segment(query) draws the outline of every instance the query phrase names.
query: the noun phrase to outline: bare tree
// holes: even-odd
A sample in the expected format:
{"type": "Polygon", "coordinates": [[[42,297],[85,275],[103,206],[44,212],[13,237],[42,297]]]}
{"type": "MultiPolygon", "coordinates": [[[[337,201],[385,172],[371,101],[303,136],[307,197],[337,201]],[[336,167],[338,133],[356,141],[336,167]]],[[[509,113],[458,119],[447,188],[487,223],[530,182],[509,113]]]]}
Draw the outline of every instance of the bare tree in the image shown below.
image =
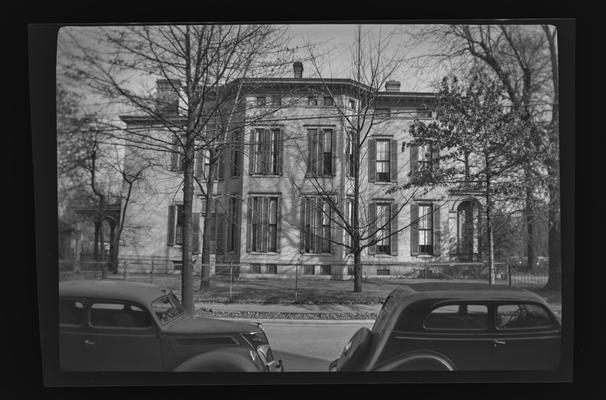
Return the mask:
{"type": "MultiPolygon", "coordinates": [[[[405,56],[397,47],[393,50],[396,37],[396,32],[383,33],[379,31],[377,35],[365,34],[358,24],[352,48],[352,92],[344,91],[343,86],[327,78],[321,71],[320,58],[309,51],[314,76],[318,78],[319,85],[308,88],[319,96],[329,99],[332,106],[332,114],[324,117],[340,122],[344,126],[346,155],[345,170],[347,177],[344,181],[325,180],[324,175],[334,175],[334,163],[322,159],[323,155],[317,152],[314,144],[325,139],[319,129],[306,145],[307,150],[299,151],[303,156],[302,163],[305,167],[304,180],[292,182],[303,196],[301,206],[345,233],[342,238],[335,233],[325,234],[323,238],[303,226],[301,246],[306,246],[312,240],[340,247],[352,255],[354,270],[354,292],[362,292],[362,252],[368,248],[371,252],[378,245],[389,242],[394,246],[397,235],[411,225],[398,226],[398,216],[404,208],[421,189],[408,186],[405,191],[398,184],[397,154],[400,148],[393,142],[390,150],[392,162],[389,179],[391,185],[385,188],[385,194],[397,193],[402,197],[388,208],[378,210],[374,204],[364,198],[365,185],[364,172],[372,174],[361,167],[366,160],[373,165],[374,150],[368,150],[374,142],[370,135],[390,130],[390,123],[403,113],[396,111],[390,116],[381,111],[381,92],[398,68],[402,66],[405,56]],[[357,99],[351,104],[342,100],[345,94],[357,99]],[[313,188],[312,193],[304,193],[309,185],[313,188]]],[[[324,144],[334,147],[336,142],[324,144]]],[[[399,105],[395,99],[394,110],[399,105]]],[[[338,149],[332,148],[333,155],[338,149]]],[[[397,249],[392,247],[392,255],[397,249]]]]}
{"type": "Polygon", "coordinates": [[[424,27],[410,34],[412,38],[430,48],[427,53],[416,58],[419,68],[435,67],[447,61],[454,71],[464,71],[472,61],[484,67],[502,83],[514,111],[518,113],[526,124],[526,163],[524,167],[523,200],[525,204],[526,225],[528,235],[527,252],[529,268],[537,263],[535,239],[536,196],[549,195],[549,241],[550,285],[559,287],[560,266],[559,185],[558,162],[558,133],[553,122],[558,116],[558,102],[556,32],[549,27],[522,25],[433,25],[424,27]],[[551,113],[551,121],[549,129],[544,128],[549,110],[551,113]]]}
{"type": "MultiPolygon", "coordinates": [[[[251,75],[276,74],[286,63],[282,58],[283,32],[276,27],[264,25],[169,25],[165,26],[137,26],[100,28],[93,33],[97,43],[91,47],[72,34],[71,38],[77,51],[71,59],[79,62],[68,69],[75,78],[87,81],[90,86],[106,98],[121,103],[147,118],[153,128],[160,128],[162,134],[150,135],[150,125],[134,128],[116,124],[111,128],[120,128],[126,145],[180,157],[181,163],[183,199],[182,298],[185,311],[191,316],[194,312],[192,278],[193,221],[192,216],[195,183],[194,168],[196,153],[209,149],[211,165],[217,161],[225,139],[224,130],[210,130],[206,127],[222,113],[238,104],[237,97],[239,86],[225,84],[251,75]],[[140,78],[153,77],[162,79],[163,90],[159,96],[152,96],[150,89],[136,90],[131,79],[133,74],[140,78]]],[[[212,204],[212,174],[204,191],[212,204]]],[[[204,246],[208,246],[208,237],[203,237],[204,246]]]]}

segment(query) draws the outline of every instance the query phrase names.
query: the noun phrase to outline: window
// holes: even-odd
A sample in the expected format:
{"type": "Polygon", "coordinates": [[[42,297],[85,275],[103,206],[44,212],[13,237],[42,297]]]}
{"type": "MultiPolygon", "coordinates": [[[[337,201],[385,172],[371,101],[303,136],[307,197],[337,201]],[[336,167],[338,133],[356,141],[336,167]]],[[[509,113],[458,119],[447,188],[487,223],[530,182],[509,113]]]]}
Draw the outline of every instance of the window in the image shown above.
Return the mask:
{"type": "Polygon", "coordinates": [[[332,249],[331,242],[331,218],[332,212],[331,207],[328,201],[318,196],[306,196],[301,198],[301,218],[300,225],[302,228],[301,233],[302,239],[300,244],[302,252],[307,253],[331,253],[332,249]]]}
{"type": "Polygon", "coordinates": [[[230,196],[228,203],[227,222],[228,226],[227,251],[235,251],[237,247],[238,229],[239,224],[238,217],[238,209],[239,199],[230,196]]]}
{"type": "Polygon", "coordinates": [[[232,144],[231,148],[232,152],[230,170],[230,177],[240,176],[240,174],[242,159],[242,154],[240,136],[240,132],[233,132],[231,136],[232,136],[231,140],[232,144]]]}
{"type": "Polygon", "coordinates": [[[391,210],[390,204],[377,204],[376,209],[377,214],[376,231],[376,254],[391,254],[391,225],[390,221],[391,217],[391,210]]]}
{"type": "Polygon", "coordinates": [[[151,322],[146,312],[138,306],[120,303],[95,303],[91,305],[90,313],[91,325],[98,327],[134,328],[141,328],[150,326],[151,322]]]}
{"type": "Polygon", "coordinates": [[[251,145],[252,150],[250,155],[251,163],[251,173],[263,175],[277,175],[281,174],[281,131],[278,127],[273,129],[257,129],[252,132],[251,145]]]}
{"type": "Polygon", "coordinates": [[[248,220],[250,229],[247,238],[250,242],[249,251],[260,252],[278,252],[278,234],[280,213],[279,212],[279,198],[271,196],[253,196],[248,199],[250,203],[248,220]]]}
{"type": "Polygon", "coordinates": [[[59,323],[63,325],[81,325],[83,317],[83,310],[84,308],[82,303],[78,301],[74,300],[60,300],[59,309],[59,323]]]}
{"type": "Polygon", "coordinates": [[[425,144],[418,147],[418,170],[423,173],[424,172],[430,172],[432,168],[432,146],[429,144],[425,144]]]}
{"type": "Polygon", "coordinates": [[[176,318],[184,313],[184,308],[176,297],[172,292],[171,294],[159,298],[155,300],[151,303],[151,310],[157,317],[163,325],[172,320],[176,318]]]}
{"type": "Polygon", "coordinates": [[[177,245],[182,245],[183,243],[183,205],[176,205],[175,210],[176,210],[175,227],[175,239],[174,243],[177,245]]]}
{"type": "Polygon", "coordinates": [[[267,104],[267,100],[266,96],[257,96],[256,99],[256,105],[259,106],[265,106],[267,104]]]}
{"type": "Polygon", "coordinates": [[[331,275],[331,265],[321,265],[320,268],[320,275],[331,275]]]}
{"type": "Polygon", "coordinates": [[[348,100],[348,105],[350,109],[355,110],[356,106],[356,104],[355,100],[351,99],[348,100]]]}
{"type": "Polygon", "coordinates": [[[303,274],[306,275],[314,275],[315,271],[314,273],[315,266],[313,265],[305,265],[304,267],[303,274]]]}
{"type": "Polygon", "coordinates": [[[390,116],[390,109],[388,108],[379,108],[375,109],[375,116],[378,118],[386,118],[390,116]]]}
{"type": "Polygon", "coordinates": [[[488,310],[486,305],[468,304],[452,304],[438,307],[430,312],[425,318],[423,324],[424,329],[439,330],[484,330],[488,328],[488,310]]]}
{"type": "Polygon", "coordinates": [[[181,143],[179,139],[175,137],[173,141],[171,156],[171,171],[183,171],[184,167],[184,160],[185,156],[183,148],[181,143]]]}
{"type": "Polygon", "coordinates": [[[269,274],[277,274],[277,264],[266,264],[266,273],[269,274]]]}
{"type": "Polygon", "coordinates": [[[256,274],[260,274],[261,272],[261,264],[251,264],[250,269],[250,273],[256,274]]]}
{"type": "Polygon", "coordinates": [[[172,261],[173,269],[175,271],[181,271],[182,269],[182,261],[172,261]]]}
{"type": "Polygon", "coordinates": [[[431,204],[424,205],[419,205],[418,235],[419,251],[420,254],[433,254],[433,208],[431,204]]]}
{"type": "Polygon", "coordinates": [[[390,270],[391,269],[383,267],[385,268],[377,268],[377,270],[376,274],[379,275],[390,275],[390,270]]]}
{"type": "Polygon", "coordinates": [[[334,101],[332,97],[330,96],[324,96],[324,106],[332,106],[334,105],[334,101]]]}
{"type": "Polygon", "coordinates": [[[390,140],[376,140],[376,181],[381,182],[390,182],[390,140]]]}
{"type": "Polygon", "coordinates": [[[534,304],[511,304],[507,305],[499,305],[497,308],[497,329],[505,330],[514,329],[544,329],[554,327],[554,322],[545,309],[538,305],[534,304]]]}
{"type": "Polygon", "coordinates": [[[334,170],[333,150],[335,137],[333,129],[308,129],[308,142],[309,146],[308,163],[308,167],[309,173],[313,176],[333,176],[334,170]]]}
{"type": "Polygon", "coordinates": [[[308,96],[307,103],[310,106],[317,106],[318,104],[318,100],[317,96],[308,96]]]}
{"type": "Polygon", "coordinates": [[[204,196],[200,196],[201,206],[201,213],[202,215],[206,215],[207,211],[207,201],[205,197],[204,196]]]}

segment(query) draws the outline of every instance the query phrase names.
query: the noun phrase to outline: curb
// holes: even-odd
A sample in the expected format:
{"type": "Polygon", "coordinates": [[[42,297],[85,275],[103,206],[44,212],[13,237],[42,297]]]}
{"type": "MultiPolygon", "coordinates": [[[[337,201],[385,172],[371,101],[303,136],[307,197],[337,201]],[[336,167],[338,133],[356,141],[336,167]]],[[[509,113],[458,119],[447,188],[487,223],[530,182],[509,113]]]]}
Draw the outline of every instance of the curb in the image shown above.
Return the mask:
{"type": "Polygon", "coordinates": [[[260,323],[262,327],[264,323],[273,324],[288,324],[292,325],[297,324],[337,324],[341,325],[352,324],[374,324],[375,320],[343,320],[321,319],[259,319],[237,318],[220,318],[221,320],[225,320],[249,323],[254,324],[260,323]]]}

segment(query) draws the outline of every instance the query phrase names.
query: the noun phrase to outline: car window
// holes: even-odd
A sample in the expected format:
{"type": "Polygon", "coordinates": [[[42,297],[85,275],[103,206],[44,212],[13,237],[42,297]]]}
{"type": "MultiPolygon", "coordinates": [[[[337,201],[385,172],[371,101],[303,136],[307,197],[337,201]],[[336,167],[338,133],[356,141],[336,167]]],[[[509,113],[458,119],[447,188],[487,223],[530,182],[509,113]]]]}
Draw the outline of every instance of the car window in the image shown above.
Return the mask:
{"type": "Polygon", "coordinates": [[[509,304],[505,305],[499,305],[497,308],[496,319],[496,327],[501,330],[516,329],[539,329],[550,328],[554,326],[554,323],[551,317],[544,308],[536,304],[509,304]]]}
{"type": "Polygon", "coordinates": [[[138,306],[120,303],[93,303],[90,312],[91,326],[102,327],[139,328],[149,327],[151,322],[147,314],[143,309],[138,306]]]}
{"type": "Polygon", "coordinates": [[[425,329],[438,330],[484,330],[488,328],[488,309],[486,305],[472,304],[450,304],[434,308],[430,313],[426,315],[423,321],[423,326],[425,329]]]}
{"type": "Polygon", "coordinates": [[[165,324],[183,314],[184,308],[176,297],[172,292],[170,295],[164,296],[157,299],[152,302],[151,305],[152,310],[156,315],[162,324],[165,324]]]}
{"type": "Polygon", "coordinates": [[[59,313],[59,320],[60,324],[71,325],[82,325],[84,305],[80,301],[74,300],[63,299],[60,300],[59,313]]]}

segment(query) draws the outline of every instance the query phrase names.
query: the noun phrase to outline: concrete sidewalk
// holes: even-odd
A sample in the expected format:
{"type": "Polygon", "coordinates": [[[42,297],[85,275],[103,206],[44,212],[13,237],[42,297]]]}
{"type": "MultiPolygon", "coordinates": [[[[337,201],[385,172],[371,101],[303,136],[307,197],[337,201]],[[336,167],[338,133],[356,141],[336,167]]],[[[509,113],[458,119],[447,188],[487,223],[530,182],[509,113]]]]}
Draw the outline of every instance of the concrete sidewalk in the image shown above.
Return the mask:
{"type": "MultiPolygon", "coordinates": [[[[266,313],[301,313],[305,314],[314,313],[377,313],[383,304],[286,304],[260,304],[238,303],[196,303],[196,310],[210,310],[213,312],[243,312],[266,313]]],[[[561,317],[561,303],[549,303],[550,307],[557,316],[561,317]]]]}

